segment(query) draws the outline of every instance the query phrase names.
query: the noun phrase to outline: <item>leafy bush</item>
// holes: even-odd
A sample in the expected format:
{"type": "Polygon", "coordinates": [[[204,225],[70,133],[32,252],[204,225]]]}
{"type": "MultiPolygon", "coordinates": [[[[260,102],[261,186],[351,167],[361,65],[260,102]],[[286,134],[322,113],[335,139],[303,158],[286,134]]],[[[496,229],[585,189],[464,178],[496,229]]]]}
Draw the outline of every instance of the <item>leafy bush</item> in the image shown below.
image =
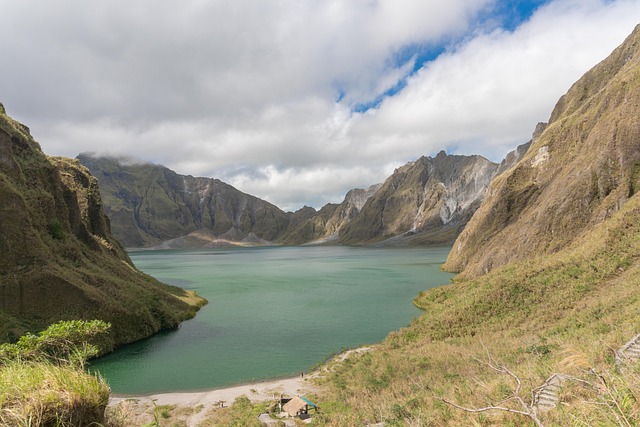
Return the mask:
{"type": "Polygon", "coordinates": [[[59,220],[55,219],[49,224],[48,229],[49,233],[53,239],[57,240],[61,240],[64,239],[64,230],[62,224],[59,220]]]}
{"type": "Polygon", "coordinates": [[[82,367],[87,359],[97,356],[100,352],[100,348],[95,343],[106,334],[110,328],[110,324],[100,320],[87,321],[74,320],[70,321],[63,321],[53,324],[37,335],[29,333],[23,336],[14,344],[0,344],[0,365],[12,360],[35,361],[48,361],[58,364],[68,364],[82,367]]]}

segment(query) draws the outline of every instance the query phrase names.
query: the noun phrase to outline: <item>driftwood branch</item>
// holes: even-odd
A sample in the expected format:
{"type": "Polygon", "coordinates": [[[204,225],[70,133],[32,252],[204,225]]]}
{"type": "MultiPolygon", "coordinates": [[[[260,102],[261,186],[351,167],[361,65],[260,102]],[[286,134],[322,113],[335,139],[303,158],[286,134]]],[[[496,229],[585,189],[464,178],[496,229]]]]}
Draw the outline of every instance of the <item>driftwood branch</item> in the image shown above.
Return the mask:
{"type": "Polygon", "coordinates": [[[441,401],[449,405],[461,410],[472,413],[477,413],[490,411],[495,410],[503,411],[526,416],[532,416],[529,412],[520,411],[506,407],[498,406],[489,406],[481,408],[468,408],[457,404],[444,398],[439,397],[435,397],[436,399],[441,401]]]}
{"type": "Polygon", "coordinates": [[[487,406],[479,408],[471,408],[460,405],[441,397],[434,396],[434,398],[463,411],[471,413],[478,413],[490,411],[500,411],[528,417],[539,427],[545,427],[538,418],[536,408],[533,404],[533,397],[530,405],[520,396],[522,387],[522,383],[519,377],[505,366],[498,363],[492,356],[484,344],[482,343],[485,353],[485,360],[480,359],[472,355],[470,356],[479,363],[488,367],[492,370],[500,374],[510,376],[514,382],[516,386],[512,396],[499,403],[504,403],[510,400],[516,400],[520,405],[522,410],[491,404],[487,406]]]}
{"type": "Polygon", "coordinates": [[[501,411],[520,415],[528,417],[535,422],[538,427],[545,427],[534,412],[530,410],[522,411],[506,407],[498,406],[489,406],[481,408],[469,408],[462,406],[443,398],[439,397],[435,397],[435,399],[439,400],[449,405],[466,412],[474,413],[478,413],[490,411],[501,411]]]}

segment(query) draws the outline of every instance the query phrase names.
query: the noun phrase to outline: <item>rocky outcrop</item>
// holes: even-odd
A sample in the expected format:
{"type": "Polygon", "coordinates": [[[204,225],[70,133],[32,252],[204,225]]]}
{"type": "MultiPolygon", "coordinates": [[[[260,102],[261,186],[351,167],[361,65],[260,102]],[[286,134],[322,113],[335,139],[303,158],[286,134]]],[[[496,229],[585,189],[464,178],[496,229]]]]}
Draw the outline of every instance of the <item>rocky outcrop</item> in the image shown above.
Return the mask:
{"type": "Polygon", "coordinates": [[[396,170],[392,176],[388,178],[366,202],[359,213],[350,223],[345,225],[340,236],[340,242],[348,244],[374,244],[390,239],[389,244],[406,243],[422,244],[429,243],[443,243],[453,241],[461,229],[479,205],[489,184],[495,175],[499,166],[480,156],[451,156],[442,151],[435,158],[423,157],[396,170]]]}
{"type": "Polygon", "coordinates": [[[509,262],[542,254],[554,253],[619,210],[640,187],[640,123],[637,118],[640,101],[640,28],[637,27],[627,40],[606,59],[584,75],[558,102],[544,131],[532,144],[522,159],[513,167],[497,178],[489,188],[485,201],[456,241],[444,268],[451,271],[462,272],[463,276],[471,277],[483,274],[509,262]]]}
{"type": "Polygon", "coordinates": [[[164,328],[175,328],[181,320],[193,316],[201,299],[193,298],[194,305],[185,302],[194,296],[178,288],[166,286],[137,271],[120,245],[111,235],[109,220],[105,215],[96,179],[75,160],[45,156],[27,128],[7,116],[0,106],[0,342],[14,339],[27,331],[41,330],[53,322],[64,319],[100,319],[113,323],[112,336],[116,345],[144,338],[164,328]]]}

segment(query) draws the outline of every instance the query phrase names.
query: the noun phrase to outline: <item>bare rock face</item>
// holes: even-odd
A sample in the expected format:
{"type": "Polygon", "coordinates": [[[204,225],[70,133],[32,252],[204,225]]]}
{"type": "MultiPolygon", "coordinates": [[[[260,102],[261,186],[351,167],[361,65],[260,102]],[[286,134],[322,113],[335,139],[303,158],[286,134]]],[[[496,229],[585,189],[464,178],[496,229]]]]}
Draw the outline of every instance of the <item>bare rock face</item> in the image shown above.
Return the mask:
{"type": "MultiPolygon", "coordinates": [[[[286,236],[280,241],[287,244],[320,244],[339,243],[341,231],[355,218],[357,218],[366,202],[369,199],[378,191],[382,184],[375,184],[366,189],[352,189],[346,195],[342,203],[338,204],[327,204],[319,211],[308,212],[304,222],[297,225],[295,220],[293,220],[286,236]]],[[[300,215],[298,210],[294,215],[295,217],[300,215]]]]}
{"type": "Polygon", "coordinates": [[[512,261],[558,251],[595,225],[604,221],[621,208],[640,187],[640,122],[638,118],[640,103],[640,26],[610,56],[584,75],[557,103],[546,129],[534,140],[523,158],[513,167],[495,179],[488,191],[485,201],[456,241],[445,266],[450,271],[462,272],[463,276],[474,277],[512,261]]]}
{"type": "Polygon", "coordinates": [[[117,345],[143,338],[162,329],[176,327],[181,320],[193,316],[197,308],[180,299],[189,299],[186,291],[164,285],[136,270],[125,252],[111,234],[109,222],[102,209],[102,203],[96,179],[75,160],[44,155],[26,127],[13,120],[0,107],[0,342],[13,339],[27,331],[38,331],[56,321],[64,319],[101,319],[112,323],[113,344],[117,345]]]}
{"type": "MultiPolygon", "coordinates": [[[[413,243],[441,243],[453,241],[460,229],[479,205],[490,182],[496,173],[498,165],[487,160],[480,156],[449,156],[442,150],[435,158],[425,157],[397,169],[377,190],[365,203],[357,216],[350,223],[345,225],[340,236],[340,242],[348,244],[372,244],[400,236],[409,237],[413,243]]],[[[393,243],[398,243],[397,238],[393,243]]]]}

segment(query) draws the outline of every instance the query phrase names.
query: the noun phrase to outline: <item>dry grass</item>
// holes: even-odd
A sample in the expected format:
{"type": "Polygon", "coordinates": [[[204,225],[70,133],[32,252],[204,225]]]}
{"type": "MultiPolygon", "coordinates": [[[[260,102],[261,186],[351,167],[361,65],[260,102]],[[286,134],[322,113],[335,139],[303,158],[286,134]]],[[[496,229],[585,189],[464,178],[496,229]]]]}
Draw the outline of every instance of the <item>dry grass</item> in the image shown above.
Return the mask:
{"type": "Polygon", "coordinates": [[[614,362],[614,351],[640,331],[640,201],[636,195],[613,217],[559,253],[506,266],[479,279],[459,282],[423,293],[414,302],[426,311],[408,327],[391,334],[371,352],[351,357],[326,379],[331,391],[320,400],[326,415],[315,420],[317,425],[346,425],[381,422],[392,425],[526,425],[532,421],[520,415],[497,411],[466,413],[443,402],[438,398],[445,398],[469,408],[481,408],[503,403],[517,409],[512,398],[517,386],[511,377],[499,374],[482,362],[489,359],[507,368],[521,380],[520,398],[531,404],[531,391],[539,386],[553,373],[562,373],[580,380],[563,384],[559,408],[540,414],[543,425],[633,425],[638,422],[640,388],[636,370],[619,371],[614,362]]]}
{"type": "Polygon", "coordinates": [[[37,363],[14,361],[0,367],[0,425],[5,426],[88,426],[103,422],[105,409],[109,398],[109,389],[105,382],[99,377],[89,375],[76,368],[68,366],[59,366],[49,363],[41,362],[37,363]]]}

